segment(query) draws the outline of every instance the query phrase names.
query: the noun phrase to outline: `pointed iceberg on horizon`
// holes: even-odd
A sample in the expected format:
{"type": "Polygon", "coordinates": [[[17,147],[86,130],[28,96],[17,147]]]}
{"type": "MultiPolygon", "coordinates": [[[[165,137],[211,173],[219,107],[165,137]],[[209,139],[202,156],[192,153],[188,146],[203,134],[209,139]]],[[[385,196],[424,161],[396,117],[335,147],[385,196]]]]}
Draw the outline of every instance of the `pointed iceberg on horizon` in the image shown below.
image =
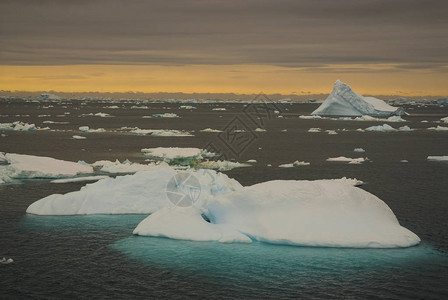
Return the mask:
{"type": "Polygon", "coordinates": [[[382,100],[372,97],[365,97],[353,91],[350,86],[338,80],[334,83],[334,88],[332,92],[327,98],[316,110],[312,112],[312,115],[329,116],[338,116],[357,117],[365,115],[376,117],[386,117],[396,115],[400,116],[405,114],[403,108],[390,106],[382,100]]]}

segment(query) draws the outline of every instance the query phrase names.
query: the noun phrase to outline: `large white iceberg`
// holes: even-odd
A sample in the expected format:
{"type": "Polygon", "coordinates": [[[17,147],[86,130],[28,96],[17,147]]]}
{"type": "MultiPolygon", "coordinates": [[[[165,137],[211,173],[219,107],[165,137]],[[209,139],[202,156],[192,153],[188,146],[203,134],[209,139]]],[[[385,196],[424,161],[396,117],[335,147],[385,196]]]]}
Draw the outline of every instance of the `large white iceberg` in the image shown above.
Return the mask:
{"type": "Polygon", "coordinates": [[[344,116],[357,117],[365,115],[377,117],[385,117],[395,115],[402,115],[405,113],[403,109],[391,106],[379,99],[372,97],[364,97],[361,95],[356,93],[346,84],[338,80],[334,83],[334,88],[332,92],[327,98],[316,110],[312,112],[312,115],[327,116],[344,116]]]}
{"type": "Polygon", "coordinates": [[[175,186],[167,185],[178,172],[169,166],[159,166],[152,170],[115,178],[104,179],[92,184],[88,184],[79,191],[61,195],[51,195],[36,202],[28,207],[27,212],[40,215],[109,214],[119,214],[136,213],[152,214],[140,223],[133,233],[140,235],[159,236],[198,241],[245,242],[256,240],[272,243],[311,246],[388,248],[395,247],[406,247],[418,244],[420,240],[414,233],[400,226],[394,214],[386,204],[374,195],[354,186],[351,180],[324,180],[310,181],[276,180],[245,187],[221,173],[208,170],[187,170],[186,175],[195,177],[200,186],[200,192],[194,205],[187,208],[177,207],[168,199],[167,188],[175,186]],[[205,221],[202,215],[211,222],[205,221]]]}

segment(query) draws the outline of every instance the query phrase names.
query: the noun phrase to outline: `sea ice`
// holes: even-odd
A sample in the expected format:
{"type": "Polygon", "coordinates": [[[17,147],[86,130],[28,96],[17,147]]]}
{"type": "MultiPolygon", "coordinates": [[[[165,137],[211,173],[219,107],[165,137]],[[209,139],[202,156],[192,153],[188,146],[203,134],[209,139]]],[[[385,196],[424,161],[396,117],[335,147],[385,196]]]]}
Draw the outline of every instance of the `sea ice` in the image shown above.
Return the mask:
{"type": "Polygon", "coordinates": [[[307,131],[311,133],[316,133],[321,132],[321,129],[319,128],[311,128],[307,131]]]}
{"type": "Polygon", "coordinates": [[[387,132],[395,131],[397,130],[387,124],[382,124],[384,125],[372,126],[365,129],[367,131],[387,132]]]}
{"type": "Polygon", "coordinates": [[[180,117],[176,114],[174,113],[165,113],[161,114],[153,114],[152,116],[156,118],[175,118],[180,117]]]}
{"type": "Polygon", "coordinates": [[[86,137],[77,135],[73,135],[72,138],[78,140],[88,139],[86,137]]]}
{"type": "Polygon", "coordinates": [[[448,156],[429,156],[428,155],[427,160],[432,161],[448,161],[448,156]]]}
{"type": "Polygon", "coordinates": [[[362,158],[349,158],[342,156],[338,157],[332,158],[327,158],[326,161],[335,162],[347,162],[350,164],[360,164],[366,161],[368,159],[362,158]]]}
{"type": "Polygon", "coordinates": [[[66,179],[62,179],[52,180],[51,183],[59,183],[57,184],[64,183],[80,182],[93,181],[97,181],[102,179],[109,178],[109,176],[101,175],[99,175],[97,176],[78,177],[74,178],[66,179]]]}
{"type": "Polygon", "coordinates": [[[79,131],[86,133],[94,133],[105,132],[105,129],[104,128],[92,129],[88,127],[90,126],[80,126],[79,129],[79,131]]]}
{"type": "Polygon", "coordinates": [[[436,127],[432,127],[428,128],[429,130],[442,131],[447,131],[448,129],[448,127],[444,127],[439,125],[436,127]]]}
{"type": "Polygon", "coordinates": [[[362,148],[356,148],[352,151],[362,153],[366,151],[362,148]]]}
{"type": "Polygon", "coordinates": [[[298,160],[294,162],[289,164],[282,164],[277,167],[284,168],[290,168],[299,166],[303,166],[310,165],[310,163],[308,162],[302,161],[298,161],[298,160]]]}
{"type": "Polygon", "coordinates": [[[222,132],[224,131],[210,128],[206,128],[199,131],[203,132],[216,133],[222,132]]]}

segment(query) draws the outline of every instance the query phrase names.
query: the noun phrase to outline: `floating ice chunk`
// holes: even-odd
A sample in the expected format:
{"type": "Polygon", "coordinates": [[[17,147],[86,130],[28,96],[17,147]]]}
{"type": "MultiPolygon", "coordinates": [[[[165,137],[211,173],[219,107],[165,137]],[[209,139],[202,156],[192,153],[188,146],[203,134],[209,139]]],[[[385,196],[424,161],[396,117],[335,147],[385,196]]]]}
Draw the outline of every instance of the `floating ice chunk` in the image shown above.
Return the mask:
{"type": "Polygon", "coordinates": [[[69,122],[60,122],[47,120],[42,122],[44,124],[69,124],[69,122]]]}
{"type": "Polygon", "coordinates": [[[257,163],[257,160],[253,159],[250,159],[245,162],[249,163],[257,163]]]}
{"type": "Polygon", "coordinates": [[[62,179],[52,180],[51,183],[59,183],[57,184],[64,183],[80,182],[93,181],[97,181],[102,179],[109,178],[109,176],[101,175],[96,176],[80,177],[79,177],[67,179],[62,179]]]}
{"type": "Polygon", "coordinates": [[[226,108],[214,108],[211,110],[216,111],[226,111],[226,108]]]}
{"type": "Polygon", "coordinates": [[[131,109],[151,109],[147,106],[131,106],[131,109]]]}
{"type": "Polygon", "coordinates": [[[86,137],[77,135],[73,135],[72,138],[78,140],[88,139],[86,137]]]}
{"type": "Polygon", "coordinates": [[[231,170],[235,168],[245,167],[249,167],[252,166],[251,164],[235,162],[227,161],[226,160],[220,161],[222,160],[212,161],[207,160],[201,162],[196,165],[196,167],[206,169],[211,169],[221,171],[226,171],[231,170]]]}
{"type": "Polygon", "coordinates": [[[393,107],[387,104],[383,101],[379,99],[371,97],[364,97],[352,91],[352,89],[346,84],[338,80],[335,82],[333,91],[321,105],[316,110],[312,112],[312,115],[329,116],[362,116],[364,115],[380,117],[387,117],[393,115],[400,115],[404,114],[404,109],[393,107]]]}
{"type": "Polygon", "coordinates": [[[216,133],[222,132],[224,131],[210,128],[206,128],[199,131],[203,132],[216,133]]]}
{"type": "Polygon", "coordinates": [[[448,123],[448,117],[444,117],[446,118],[442,118],[441,117],[440,122],[444,123],[448,123]]]}
{"type": "Polygon", "coordinates": [[[422,120],[421,123],[428,123],[430,121],[426,120],[422,120]]]}
{"type": "Polygon", "coordinates": [[[94,172],[92,167],[72,162],[60,160],[48,157],[36,156],[30,155],[14,154],[8,153],[10,154],[5,154],[2,160],[7,162],[7,165],[0,165],[0,177],[7,182],[7,177],[17,179],[44,178],[57,178],[72,177],[81,174],[89,174],[94,172]]]}
{"type": "Polygon", "coordinates": [[[321,129],[319,128],[310,128],[308,131],[308,132],[315,133],[321,132],[321,129]]]}
{"type": "Polygon", "coordinates": [[[165,113],[161,114],[153,114],[152,116],[156,118],[175,118],[180,117],[176,114],[174,113],[165,113]]]}
{"type": "Polygon", "coordinates": [[[190,132],[181,130],[175,130],[165,129],[167,130],[159,129],[143,129],[135,128],[130,131],[132,134],[141,135],[148,135],[161,137],[165,137],[167,136],[172,137],[176,136],[177,137],[181,137],[194,136],[190,132]]]}
{"type": "Polygon", "coordinates": [[[414,129],[412,129],[408,126],[402,126],[401,128],[400,126],[398,130],[401,131],[414,131],[414,129]]]}
{"type": "Polygon", "coordinates": [[[370,131],[387,132],[395,131],[397,130],[387,124],[382,124],[384,125],[372,126],[365,129],[366,131],[370,131]]]}
{"type": "Polygon", "coordinates": [[[289,164],[282,164],[277,167],[284,168],[290,168],[294,167],[310,165],[310,163],[308,162],[302,161],[298,161],[298,160],[294,162],[289,164]]]}
{"type": "Polygon", "coordinates": [[[439,125],[436,127],[432,127],[428,128],[428,130],[443,131],[447,131],[448,129],[448,127],[444,127],[439,125]]]}
{"type": "Polygon", "coordinates": [[[428,155],[427,160],[432,161],[448,161],[448,156],[429,156],[428,155]]]}
{"type": "Polygon", "coordinates": [[[80,115],[81,117],[90,116],[105,117],[114,117],[112,116],[111,115],[106,113],[99,112],[97,113],[82,114],[80,115]]]}
{"type": "Polygon", "coordinates": [[[407,163],[409,161],[407,160],[400,160],[401,163],[407,163]]]}
{"type": "Polygon", "coordinates": [[[242,233],[254,239],[270,243],[309,246],[334,247],[382,248],[409,247],[417,244],[421,241],[416,235],[399,224],[394,214],[386,204],[375,196],[363,190],[344,183],[328,180],[307,181],[277,180],[253,185],[217,198],[208,207],[208,217],[214,224],[227,224],[242,233]]]}
{"type": "Polygon", "coordinates": [[[298,117],[301,119],[322,119],[322,117],[318,115],[302,115],[298,117]]]}
{"type": "Polygon", "coordinates": [[[119,107],[115,105],[111,106],[107,106],[103,108],[114,109],[119,109],[119,107]]]}
{"type": "Polygon", "coordinates": [[[4,256],[1,260],[0,258],[0,264],[10,264],[14,262],[15,261],[11,258],[6,259],[4,256]]]}
{"type": "Polygon", "coordinates": [[[266,129],[258,128],[257,129],[256,127],[255,132],[266,132],[266,129]]]}
{"type": "Polygon", "coordinates": [[[349,158],[342,156],[338,157],[332,158],[327,158],[326,161],[333,162],[347,162],[350,164],[360,164],[366,161],[368,159],[362,158],[349,158]]]}
{"type": "Polygon", "coordinates": [[[287,132],[287,129],[283,129],[283,130],[280,131],[282,132],[287,132]]]}
{"type": "Polygon", "coordinates": [[[146,165],[146,164],[133,163],[127,160],[122,163],[118,160],[114,162],[106,160],[97,161],[90,165],[100,172],[114,174],[122,174],[135,173],[141,171],[150,170],[154,169],[155,165],[151,164],[146,165]]]}
{"type": "Polygon", "coordinates": [[[171,147],[167,148],[163,147],[159,147],[157,148],[151,148],[141,149],[145,156],[153,159],[162,160],[170,164],[177,165],[195,165],[204,158],[209,158],[215,156],[215,154],[202,149],[196,148],[185,148],[171,147]]]}
{"type": "Polygon", "coordinates": [[[104,128],[92,129],[88,127],[90,126],[80,126],[79,129],[81,132],[88,133],[94,133],[105,132],[105,129],[104,128]]]}
{"type": "Polygon", "coordinates": [[[328,130],[324,131],[326,132],[330,135],[337,135],[338,133],[334,130],[328,130]]]}
{"type": "Polygon", "coordinates": [[[249,243],[253,241],[245,235],[235,230],[231,226],[224,224],[212,224],[205,221],[201,214],[200,210],[194,207],[183,208],[181,207],[165,207],[154,213],[145,219],[134,229],[133,233],[137,235],[161,237],[165,237],[175,239],[198,241],[240,242],[249,243]]]}
{"type": "Polygon", "coordinates": [[[196,107],[188,105],[182,105],[178,108],[180,109],[189,110],[196,109],[196,107]]]}
{"type": "Polygon", "coordinates": [[[15,121],[17,122],[9,123],[0,123],[0,130],[22,131],[35,131],[42,128],[39,128],[34,125],[36,124],[30,124],[19,121],[15,121]]]}
{"type": "Polygon", "coordinates": [[[356,152],[363,153],[366,151],[362,148],[355,148],[353,151],[356,152]]]}

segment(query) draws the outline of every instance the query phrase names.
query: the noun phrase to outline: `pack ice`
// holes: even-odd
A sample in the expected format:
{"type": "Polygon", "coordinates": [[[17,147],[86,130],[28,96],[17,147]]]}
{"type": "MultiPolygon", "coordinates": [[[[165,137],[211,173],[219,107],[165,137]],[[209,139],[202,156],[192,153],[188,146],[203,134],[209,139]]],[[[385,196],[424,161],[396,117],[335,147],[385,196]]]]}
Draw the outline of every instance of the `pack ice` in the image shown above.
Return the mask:
{"type": "MultiPolygon", "coordinates": [[[[243,186],[223,173],[210,170],[189,170],[184,172],[196,178],[200,185],[200,191],[193,206],[185,207],[174,206],[167,198],[167,183],[179,172],[167,165],[162,165],[149,170],[130,175],[104,179],[92,184],[88,184],[79,191],[68,193],[64,195],[55,194],[39,200],[28,207],[27,213],[42,215],[109,214],[123,214],[138,213],[150,215],[139,224],[133,232],[137,235],[154,236],[197,241],[248,242],[255,240],[269,243],[308,246],[335,247],[380,248],[408,247],[418,244],[420,240],[417,235],[400,225],[392,210],[381,200],[372,194],[354,186],[354,182],[345,180],[319,180],[313,181],[277,180],[265,182],[249,186],[243,186]]],[[[178,190],[185,191],[187,185],[178,190]]]]}
{"type": "Polygon", "coordinates": [[[404,109],[391,106],[379,99],[372,97],[364,97],[361,95],[354,92],[348,85],[338,80],[334,83],[334,88],[332,92],[326,99],[316,110],[312,112],[312,115],[327,116],[338,116],[357,117],[365,115],[376,117],[386,117],[394,115],[398,115],[399,116],[405,114],[404,109]]]}

